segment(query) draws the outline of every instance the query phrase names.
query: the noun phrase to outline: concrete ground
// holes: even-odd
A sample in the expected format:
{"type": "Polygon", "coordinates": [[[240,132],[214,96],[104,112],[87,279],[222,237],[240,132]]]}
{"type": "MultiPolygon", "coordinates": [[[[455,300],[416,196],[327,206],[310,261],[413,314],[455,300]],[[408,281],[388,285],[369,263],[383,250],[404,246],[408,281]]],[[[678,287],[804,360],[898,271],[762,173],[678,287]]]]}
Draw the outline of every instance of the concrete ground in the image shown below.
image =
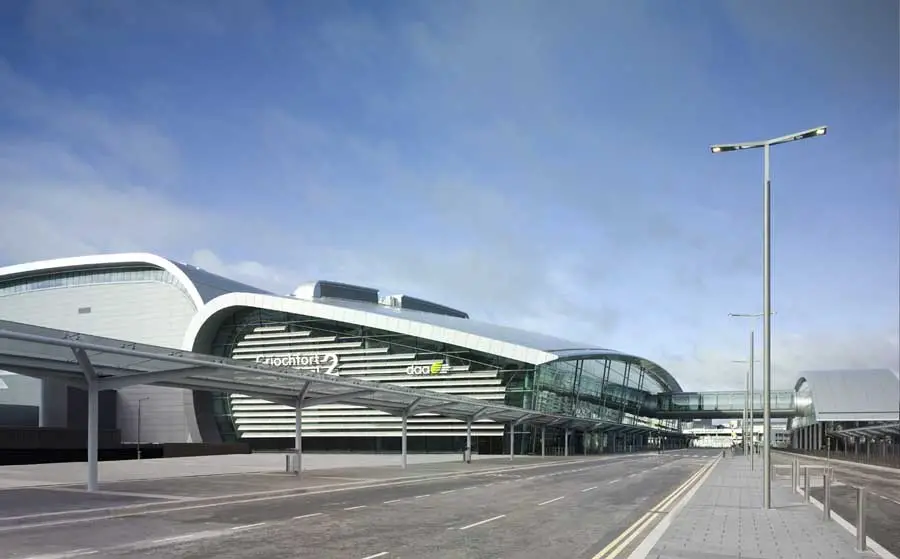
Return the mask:
{"type": "Polygon", "coordinates": [[[698,450],[655,454],[610,455],[598,457],[495,459],[466,464],[460,462],[415,465],[404,471],[394,467],[348,468],[306,473],[301,480],[285,474],[256,474],[106,483],[102,493],[90,495],[91,502],[74,504],[84,493],[77,486],[0,490],[0,543],[4,559],[89,557],[96,558],[167,558],[266,559],[283,557],[311,559],[482,558],[545,559],[551,556],[568,559],[606,557],[604,548],[702,467],[715,453],[698,450]]]}
{"type": "MultiPolygon", "coordinates": [[[[856,487],[863,486],[867,488],[867,535],[895,555],[900,557],[900,471],[892,471],[886,468],[873,468],[847,462],[829,461],[828,465],[833,468],[834,480],[832,487],[832,510],[852,524],[856,524],[856,487]]],[[[826,464],[826,460],[784,453],[772,453],[773,464],[789,465],[792,458],[798,458],[801,465],[808,465],[813,467],[810,471],[811,496],[822,502],[824,498],[823,482],[820,468],[826,464]]],[[[789,477],[789,469],[783,467],[777,474],[781,477],[789,477]]]]}
{"type": "MultiPolygon", "coordinates": [[[[99,478],[101,482],[210,475],[285,471],[285,453],[245,454],[120,461],[105,461],[99,463],[99,478]]],[[[87,463],[53,463],[47,464],[8,466],[0,466],[0,488],[61,484],[85,484],[87,476],[87,463]]],[[[303,470],[314,470],[353,467],[398,466],[401,459],[400,454],[305,453],[303,457],[303,470]]],[[[439,454],[408,454],[408,464],[444,463],[461,460],[461,454],[457,453],[439,454]]],[[[473,459],[497,459],[496,455],[481,456],[476,454],[473,459]]]]}

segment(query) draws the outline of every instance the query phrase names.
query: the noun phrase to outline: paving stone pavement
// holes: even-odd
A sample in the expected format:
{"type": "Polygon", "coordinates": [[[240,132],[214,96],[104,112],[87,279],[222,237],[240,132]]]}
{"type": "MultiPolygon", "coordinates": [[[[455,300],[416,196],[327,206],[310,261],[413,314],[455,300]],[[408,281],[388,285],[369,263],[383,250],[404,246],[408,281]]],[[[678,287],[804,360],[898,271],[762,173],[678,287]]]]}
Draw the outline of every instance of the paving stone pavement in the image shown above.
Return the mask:
{"type": "Polygon", "coordinates": [[[789,482],[772,478],[772,509],[762,509],[762,469],[759,463],[753,472],[746,457],[736,456],[722,459],[686,506],[677,514],[647,557],[651,559],[718,559],[731,558],[754,559],[846,559],[879,557],[871,551],[861,553],[855,550],[855,537],[833,521],[823,522],[820,511],[810,504],[805,504],[801,496],[790,492],[789,482]]]}

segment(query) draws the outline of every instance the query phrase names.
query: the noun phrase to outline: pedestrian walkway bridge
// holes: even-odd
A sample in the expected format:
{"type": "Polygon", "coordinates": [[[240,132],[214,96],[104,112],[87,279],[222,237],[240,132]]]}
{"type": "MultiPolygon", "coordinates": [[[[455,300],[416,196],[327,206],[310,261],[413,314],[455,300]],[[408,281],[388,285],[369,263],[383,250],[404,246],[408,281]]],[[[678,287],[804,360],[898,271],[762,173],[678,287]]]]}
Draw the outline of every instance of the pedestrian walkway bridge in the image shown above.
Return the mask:
{"type": "MultiPolygon", "coordinates": [[[[746,391],[723,391],[721,392],[699,392],[663,393],[652,395],[645,403],[644,414],[661,419],[737,419],[742,418],[746,403],[746,391]]],[[[770,396],[772,418],[789,418],[803,413],[795,392],[791,390],[772,390],[770,396]]],[[[763,392],[756,392],[753,396],[753,408],[757,417],[762,416],[763,402],[763,392]]]]}

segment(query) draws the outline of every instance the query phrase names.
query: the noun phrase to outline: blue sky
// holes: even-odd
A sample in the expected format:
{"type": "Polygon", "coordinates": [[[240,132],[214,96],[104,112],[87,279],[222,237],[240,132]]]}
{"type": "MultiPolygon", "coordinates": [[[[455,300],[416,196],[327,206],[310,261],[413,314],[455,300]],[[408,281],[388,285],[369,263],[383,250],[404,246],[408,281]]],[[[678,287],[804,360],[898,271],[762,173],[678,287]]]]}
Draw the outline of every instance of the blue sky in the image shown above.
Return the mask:
{"type": "Polygon", "coordinates": [[[709,143],[764,139],[827,123],[828,136],[773,149],[774,290],[773,356],[777,384],[788,385],[800,369],[867,366],[899,368],[900,266],[900,123],[898,5],[894,0],[846,1],[675,2],[654,1],[264,2],[10,1],[0,8],[0,264],[95,252],[148,250],[284,293],[306,279],[337,279],[406,292],[464,309],[473,316],[640,354],[668,368],[689,388],[740,388],[749,328],[761,324],[727,318],[727,313],[761,311],[761,152],[710,155],[709,143]]]}

